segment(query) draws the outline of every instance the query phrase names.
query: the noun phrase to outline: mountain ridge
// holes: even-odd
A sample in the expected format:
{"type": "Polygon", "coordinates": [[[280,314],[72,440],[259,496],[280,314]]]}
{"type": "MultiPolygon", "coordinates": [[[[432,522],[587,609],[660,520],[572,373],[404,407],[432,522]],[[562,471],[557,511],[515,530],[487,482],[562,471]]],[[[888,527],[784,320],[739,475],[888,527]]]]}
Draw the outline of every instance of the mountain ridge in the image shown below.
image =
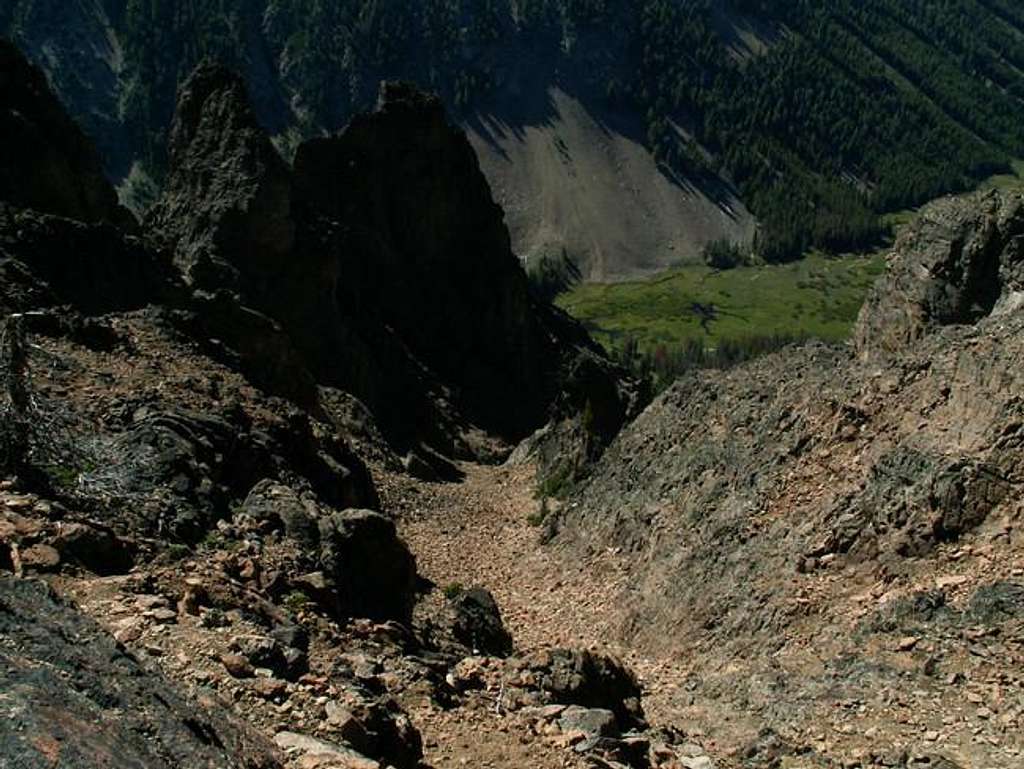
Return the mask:
{"type": "Polygon", "coordinates": [[[378,79],[402,77],[439,92],[468,128],[491,124],[513,128],[504,149],[477,132],[476,147],[502,203],[511,210],[516,252],[534,260],[567,252],[594,279],[642,274],[679,260],[698,260],[704,244],[722,238],[750,245],[771,261],[797,258],[809,245],[841,249],[871,245],[886,233],[877,213],[917,205],[946,192],[962,191],[1022,154],[1020,72],[1024,67],[1019,14],[1006,4],[969,1],[936,10],[877,0],[867,10],[849,1],[821,8],[812,3],[646,0],[634,9],[621,2],[438,3],[427,7],[349,0],[313,5],[295,0],[245,8],[229,3],[208,15],[188,2],[171,8],[108,0],[55,26],[44,2],[19,0],[6,26],[41,64],[102,144],[115,177],[146,187],[145,177],[164,173],[162,154],[178,82],[204,54],[220,57],[244,73],[260,119],[289,155],[302,138],[341,128],[355,112],[372,104],[378,79]],[[593,124],[611,127],[615,148],[608,152],[592,139],[593,124]],[[538,171],[508,171],[502,152],[539,164],[538,171]],[[637,197],[627,191],[632,177],[662,191],[637,197]],[[579,107],[550,109],[560,92],[579,107]],[[575,203],[564,212],[549,202],[565,196],[575,203]],[[683,229],[674,223],[681,210],[690,214],[683,229]],[[585,173],[592,190],[573,176],[585,173]]]}

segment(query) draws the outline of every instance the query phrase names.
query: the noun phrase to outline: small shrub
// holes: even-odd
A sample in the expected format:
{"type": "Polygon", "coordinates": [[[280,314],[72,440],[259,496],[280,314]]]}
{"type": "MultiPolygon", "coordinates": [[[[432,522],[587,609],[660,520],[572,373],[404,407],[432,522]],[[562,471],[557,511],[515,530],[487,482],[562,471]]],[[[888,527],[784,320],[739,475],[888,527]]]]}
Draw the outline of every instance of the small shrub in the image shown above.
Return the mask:
{"type": "Polygon", "coordinates": [[[573,487],[573,469],[571,463],[565,462],[558,466],[548,475],[544,479],[539,486],[535,494],[535,498],[540,499],[551,497],[558,499],[563,499],[570,493],[573,487]]]}
{"type": "Polygon", "coordinates": [[[748,263],[749,259],[742,247],[724,238],[707,243],[703,251],[702,256],[705,263],[713,269],[724,270],[732,269],[748,263]]]}
{"type": "Polygon", "coordinates": [[[173,543],[166,549],[166,556],[168,560],[175,562],[183,560],[191,555],[192,553],[191,549],[186,545],[179,543],[173,543]]]}
{"type": "Polygon", "coordinates": [[[304,609],[311,603],[307,595],[301,591],[295,590],[284,596],[281,603],[283,607],[292,613],[296,614],[304,609]]]}
{"type": "Polygon", "coordinates": [[[548,518],[550,513],[548,497],[542,497],[540,505],[537,511],[529,515],[527,520],[530,525],[536,527],[543,525],[548,518]]]}
{"type": "Polygon", "coordinates": [[[225,613],[216,607],[212,607],[203,611],[200,618],[200,626],[208,628],[213,628],[226,627],[230,625],[230,621],[225,613]]]}
{"type": "Polygon", "coordinates": [[[443,594],[448,600],[452,600],[459,596],[463,591],[464,589],[461,583],[457,582],[453,582],[443,586],[443,594]]]}
{"type": "Polygon", "coordinates": [[[569,290],[580,283],[582,279],[582,274],[574,260],[570,257],[563,247],[559,254],[542,253],[529,260],[527,267],[527,276],[536,295],[547,301],[552,301],[559,295],[569,290]]]}

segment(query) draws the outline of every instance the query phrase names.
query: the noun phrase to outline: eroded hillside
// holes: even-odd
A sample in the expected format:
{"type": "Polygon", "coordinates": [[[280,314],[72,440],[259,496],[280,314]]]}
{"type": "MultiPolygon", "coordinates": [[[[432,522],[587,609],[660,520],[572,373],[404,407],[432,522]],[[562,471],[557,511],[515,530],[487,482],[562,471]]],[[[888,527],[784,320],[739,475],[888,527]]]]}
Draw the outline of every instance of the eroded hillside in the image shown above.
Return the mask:
{"type": "Polygon", "coordinates": [[[679,717],[692,718],[713,734],[769,729],[786,742],[799,742],[827,765],[886,763],[896,755],[938,752],[966,766],[1015,766],[1020,757],[1023,574],[1020,535],[1022,345],[1024,326],[1020,311],[1024,199],[1019,195],[989,195],[938,201],[901,234],[857,325],[856,352],[813,344],[789,349],[728,371],[705,371],[683,377],[626,429],[548,525],[554,546],[575,557],[611,550],[625,571],[619,598],[621,631],[628,644],[679,659],[689,678],[667,697],[679,717]]]}

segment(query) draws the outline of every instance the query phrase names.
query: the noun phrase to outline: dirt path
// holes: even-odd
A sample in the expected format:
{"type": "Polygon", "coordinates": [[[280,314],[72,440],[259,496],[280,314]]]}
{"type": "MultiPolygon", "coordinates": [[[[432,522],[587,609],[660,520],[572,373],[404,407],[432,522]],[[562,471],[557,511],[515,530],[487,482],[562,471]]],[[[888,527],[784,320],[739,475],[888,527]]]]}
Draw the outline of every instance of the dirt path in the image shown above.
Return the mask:
{"type": "MultiPolygon", "coordinates": [[[[466,478],[461,484],[401,485],[398,499],[389,499],[389,508],[399,513],[402,534],[416,555],[420,572],[442,588],[452,585],[482,586],[494,593],[518,648],[523,651],[562,645],[583,646],[619,654],[623,651],[614,641],[615,600],[622,577],[609,557],[568,569],[555,552],[538,544],[541,529],[529,520],[540,508],[532,493],[532,472],[527,468],[465,466],[466,478]]],[[[436,591],[429,600],[443,600],[443,591],[436,591]]]]}
{"type": "MultiPolygon", "coordinates": [[[[655,717],[666,694],[670,691],[671,663],[639,656],[619,642],[618,628],[621,588],[626,577],[611,554],[600,554],[582,563],[567,562],[555,548],[539,546],[541,530],[531,518],[540,508],[533,496],[533,472],[531,468],[466,465],[466,480],[457,484],[426,484],[395,475],[380,482],[386,508],[396,513],[402,535],[416,555],[419,572],[440,587],[425,600],[443,602],[445,586],[483,586],[494,594],[518,650],[523,652],[561,646],[588,648],[621,657],[638,675],[651,698],[645,704],[655,717]]],[[[535,752],[536,743],[526,744],[485,712],[461,709],[447,714],[419,714],[427,743],[427,761],[438,767],[466,765],[509,767],[576,764],[564,751],[535,752]]]]}

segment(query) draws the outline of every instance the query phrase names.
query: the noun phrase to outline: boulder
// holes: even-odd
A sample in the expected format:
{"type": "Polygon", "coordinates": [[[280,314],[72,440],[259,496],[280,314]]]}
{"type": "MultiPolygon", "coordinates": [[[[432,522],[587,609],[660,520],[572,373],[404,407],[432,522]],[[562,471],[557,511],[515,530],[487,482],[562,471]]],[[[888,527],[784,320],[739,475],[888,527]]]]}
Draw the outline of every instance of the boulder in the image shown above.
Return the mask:
{"type": "Polygon", "coordinates": [[[381,514],[370,510],[351,509],[329,515],[320,521],[320,563],[332,580],[338,601],[337,612],[342,616],[367,618],[379,621],[394,620],[407,623],[411,618],[416,580],[415,560],[403,541],[398,537],[393,521],[381,514]]]}
{"type": "Polygon", "coordinates": [[[532,687],[542,692],[550,703],[581,706],[587,709],[604,709],[613,713],[620,728],[627,729],[644,725],[643,714],[640,704],[641,688],[632,672],[616,659],[586,650],[554,649],[542,651],[513,662],[522,671],[528,672],[532,687]]]}
{"type": "Polygon", "coordinates": [[[314,503],[307,505],[293,489],[270,479],[264,479],[256,484],[249,493],[242,505],[242,512],[256,521],[282,530],[289,537],[305,548],[313,548],[319,544],[319,531],[316,518],[317,509],[314,503]]]}
{"type": "Polygon", "coordinates": [[[58,528],[53,544],[65,560],[75,563],[98,575],[107,576],[127,573],[134,564],[134,553],[131,545],[110,531],[79,523],[61,523],[58,528]]]}
{"type": "Polygon", "coordinates": [[[26,548],[19,553],[20,566],[24,569],[31,572],[53,572],[59,569],[61,562],[60,553],[52,546],[45,544],[35,544],[26,548]]]}
{"type": "Polygon", "coordinates": [[[275,735],[274,742],[289,755],[301,757],[304,766],[313,767],[320,766],[335,769],[379,769],[380,764],[350,748],[338,745],[319,739],[288,731],[282,731],[275,735]]]}
{"type": "Polygon", "coordinates": [[[452,632],[455,639],[477,653],[500,657],[505,657],[512,653],[513,644],[511,636],[503,624],[499,608],[492,594],[483,588],[476,587],[461,591],[449,601],[453,613],[452,632]]]}
{"type": "Polygon", "coordinates": [[[305,640],[301,634],[288,633],[289,626],[285,626],[267,636],[250,635],[235,638],[232,643],[232,648],[254,668],[270,670],[275,676],[290,681],[295,681],[308,671],[308,661],[306,650],[288,642],[301,643],[305,640]],[[284,643],[275,636],[283,637],[284,643]]]}
{"type": "Polygon", "coordinates": [[[573,705],[566,708],[560,715],[558,719],[559,726],[563,732],[582,732],[588,736],[611,737],[619,736],[619,729],[615,714],[610,710],[595,708],[585,708],[577,705],[573,705]]]}

